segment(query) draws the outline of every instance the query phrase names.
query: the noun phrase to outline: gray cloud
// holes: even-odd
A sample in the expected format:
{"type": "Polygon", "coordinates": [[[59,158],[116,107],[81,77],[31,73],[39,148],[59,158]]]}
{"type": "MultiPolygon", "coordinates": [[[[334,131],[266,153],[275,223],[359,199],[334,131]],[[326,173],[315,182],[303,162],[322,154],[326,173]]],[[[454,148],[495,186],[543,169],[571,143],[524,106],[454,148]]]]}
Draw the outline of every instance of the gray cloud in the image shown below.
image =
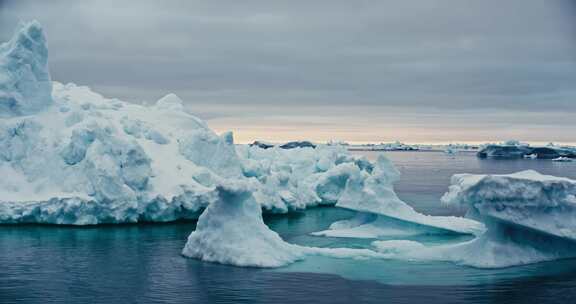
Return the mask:
{"type": "MultiPolygon", "coordinates": [[[[7,40],[18,20],[37,19],[45,26],[49,38],[52,74],[55,80],[89,85],[104,94],[136,102],[155,100],[168,92],[176,92],[217,129],[233,127],[241,130],[259,120],[278,119],[300,131],[301,117],[325,122],[315,127],[326,134],[339,123],[349,124],[353,132],[374,134],[372,140],[380,140],[364,120],[375,115],[383,120],[396,122],[386,128],[405,128],[411,120],[417,121],[425,128],[448,131],[451,127],[466,129],[468,133],[453,132],[454,140],[478,139],[499,140],[504,127],[523,140],[540,140],[549,133],[549,140],[576,141],[572,135],[576,122],[566,118],[567,113],[576,113],[575,11],[571,0],[541,0],[477,1],[471,0],[385,1],[85,1],[0,1],[0,39],[7,40]],[[543,121],[548,123],[536,133],[534,127],[542,126],[543,121]],[[290,118],[280,117],[280,113],[292,113],[290,118]],[[427,116],[428,108],[439,113],[427,116]],[[467,117],[463,121],[452,117],[467,117]],[[339,121],[330,118],[338,115],[339,121]]],[[[401,139],[414,140],[422,138],[404,132],[401,139]]]]}

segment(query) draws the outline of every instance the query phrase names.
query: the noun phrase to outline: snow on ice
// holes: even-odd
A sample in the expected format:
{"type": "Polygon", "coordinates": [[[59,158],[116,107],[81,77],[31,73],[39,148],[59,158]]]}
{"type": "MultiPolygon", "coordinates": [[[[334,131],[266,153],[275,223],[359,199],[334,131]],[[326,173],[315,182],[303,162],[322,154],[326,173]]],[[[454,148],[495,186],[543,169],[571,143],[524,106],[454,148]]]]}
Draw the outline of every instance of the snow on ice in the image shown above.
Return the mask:
{"type": "Polygon", "coordinates": [[[151,221],[158,222],[199,218],[197,230],[191,234],[183,251],[183,255],[208,261],[244,266],[275,267],[285,265],[309,255],[321,255],[340,258],[391,258],[404,257],[443,259],[481,267],[499,267],[573,256],[576,234],[575,181],[526,172],[505,176],[457,175],[444,199],[446,203],[469,206],[468,218],[436,217],[419,214],[396,196],[392,186],[400,174],[383,155],[375,164],[364,158],[351,155],[342,145],[322,145],[284,149],[280,147],[236,146],[231,132],[219,135],[188,111],[178,96],[170,93],[149,107],[104,97],[82,86],[52,82],[48,69],[48,53],[43,28],[36,22],[22,23],[10,41],[0,45],[0,177],[0,218],[0,223],[39,223],[81,225],[151,221]],[[332,205],[358,211],[358,215],[352,219],[335,223],[327,230],[316,235],[376,238],[385,235],[405,235],[427,233],[460,233],[481,235],[468,243],[432,248],[410,241],[373,242],[375,250],[343,248],[311,248],[286,243],[263,223],[262,212],[286,213],[320,205],[332,205]],[[489,229],[485,233],[483,225],[473,220],[482,221],[489,229]]]}
{"type": "Polygon", "coordinates": [[[483,225],[473,220],[452,216],[430,216],[419,213],[410,206],[398,198],[393,188],[393,183],[397,181],[400,174],[389,160],[381,154],[371,174],[350,166],[333,171],[325,179],[338,181],[339,187],[326,188],[325,194],[337,200],[336,206],[352,210],[359,211],[354,218],[333,223],[329,230],[313,233],[320,236],[366,238],[377,238],[385,236],[403,236],[419,234],[481,234],[484,230],[483,225]]]}
{"type": "Polygon", "coordinates": [[[467,217],[479,220],[487,226],[487,231],[473,240],[459,244],[428,247],[413,241],[377,241],[372,244],[378,251],[392,258],[453,261],[460,264],[483,268],[496,268],[520,265],[564,258],[576,257],[576,181],[565,178],[543,175],[535,171],[530,170],[506,175],[485,175],[459,174],[454,176],[449,191],[442,197],[445,204],[464,206],[468,208],[467,217]]]}
{"type": "Polygon", "coordinates": [[[323,146],[288,149],[277,147],[269,149],[234,145],[233,133],[216,134],[201,120],[190,114],[178,96],[170,93],[150,106],[127,103],[117,99],[106,98],[83,86],[51,82],[47,66],[46,38],[38,22],[23,23],[11,40],[0,47],[0,173],[11,178],[0,179],[0,223],[41,223],[83,225],[148,221],[169,221],[198,217],[204,208],[218,199],[218,187],[230,180],[250,182],[253,199],[267,212],[284,213],[324,204],[335,204],[344,185],[329,176],[344,167],[370,173],[373,166],[367,159],[353,156],[342,146],[323,146]]]}

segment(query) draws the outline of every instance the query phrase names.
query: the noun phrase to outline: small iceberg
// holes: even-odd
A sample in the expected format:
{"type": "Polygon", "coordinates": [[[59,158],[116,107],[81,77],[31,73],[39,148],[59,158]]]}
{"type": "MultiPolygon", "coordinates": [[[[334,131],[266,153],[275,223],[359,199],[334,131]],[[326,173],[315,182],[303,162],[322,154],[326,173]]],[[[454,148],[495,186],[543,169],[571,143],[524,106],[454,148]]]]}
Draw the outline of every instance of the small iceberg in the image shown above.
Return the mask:
{"type": "Polygon", "coordinates": [[[303,249],[298,246],[287,243],[281,239],[279,235],[268,228],[263,221],[261,208],[252,195],[252,191],[247,183],[237,182],[217,186],[218,199],[213,203],[209,205],[199,218],[196,230],[191,233],[182,253],[186,257],[195,258],[205,261],[240,266],[263,267],[279,267],[293,262],[303,257],[304,253],[303,249]]]}
{"type": "Polygon", "coordinates": [[[497,268],[514,266],[559,259],[576,257],[576,181],[566,178],[543,175],[533,170],[529,170],[507,175],[489,175],[457,174],[452,179],[452,185],[442,199],[445,204],[468,207],[467,217],[479,220],[485,224],[488,230],[471,241],[452,245],[428,246],[412,241],[377,241],[372,244],[376,250],[390,258],[417,260],[451,261],[459,264],[482,268],[497,268]]]}
{"type": "Polygon", "coordinates": [[[560,157],[552,159],[552,161],[559,162],[572,162],[573,160],[572,158],[564,157],[560,157]]]}
{"type": "Polygon", "coordinates": [[[571,157],[576,158],[576,150],[572,147],[561,147],[550,144],[543,147],[532,147],[529,145],[515,140],[511,140],[500,144],[486,144],[481,150],[476,153],[479,158],[506,159],[518,159],[522,158],[539,159],[552,159],[562,157],[571,157]]]}
{"type": "Polygon", "coordinates": [[[196,230],[190,234],[182,253],[186,257],[193,258],[205,261],[244,267],[279,267],[287,265],[309,256],[323,256],[335,258],[383,258],[382,254],[369,249],[339,248],[325,248],[301,246],[285,242],[278,234],[267,227],[262,218],[262,209],[253,196],[252,185],[245,182],[232,182],[228,181],[217,187],[218,199],[213,203],[209,205],[199,218],[196,230]]]}

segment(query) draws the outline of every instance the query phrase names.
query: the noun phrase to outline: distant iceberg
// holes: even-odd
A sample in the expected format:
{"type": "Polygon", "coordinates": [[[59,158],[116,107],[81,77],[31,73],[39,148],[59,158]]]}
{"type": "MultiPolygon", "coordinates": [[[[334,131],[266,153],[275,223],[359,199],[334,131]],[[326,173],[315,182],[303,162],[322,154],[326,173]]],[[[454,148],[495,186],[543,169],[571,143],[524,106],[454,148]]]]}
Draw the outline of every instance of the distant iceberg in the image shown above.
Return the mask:
{"type": "Polygon", "coordinates": [[[553,159],[561,157],[576,158],[576,151],[574,148],[566,147],[560,147],[552,145],[548,145],[544,147],[532,147],[529,145],[515,140],[511,140],[500,144],[487,144],[476,153],[479,158],[506,159],[518,159],[522,158],[543,159],[553,159]]]}
{"type": "Polygon", "coordinates": [[[493,268],[506,267],[559,259],[576,257],[576,181],[565,178],[543,175],[535,171],[529,170],[507,175],[484,175],[460,174],[453,177],[449,191],[444,195],[443,200],[445,204],[464,206],[468,208],[467,216],[481,221],[489,228],[485,233],[468,242],[452,245],[433,246],[428,247],[414,241],[377,241],[372,244],[381,253],[391,258],[418,260],[435,260],[450,261],[465,265],[483,268],[493,268]]]}

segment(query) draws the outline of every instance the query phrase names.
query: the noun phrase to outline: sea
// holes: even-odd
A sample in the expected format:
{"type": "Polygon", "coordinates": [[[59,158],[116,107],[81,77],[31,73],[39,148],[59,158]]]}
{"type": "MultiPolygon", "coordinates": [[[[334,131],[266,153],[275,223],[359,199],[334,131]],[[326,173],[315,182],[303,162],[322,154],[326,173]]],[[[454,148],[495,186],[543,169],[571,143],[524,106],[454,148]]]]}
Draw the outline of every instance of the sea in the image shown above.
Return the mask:
{"type": "MultiPolygon", "coordinates": [[[[324,257],[309,257],[286,267],[274,269],[242,268],[202,262],[182,257],[180,253],[190,232],[195,229],[195,222],[174,222],[176,223],[115,225],[88,227],[68,227],[44,225],[0,225],[0,303],[327,303],[576,303],[576,260],[571,259],[493,270],[461,266],[446,262],[425,262],[370,259],[339,259],[324,257]]],[[[422,213],[437,215],[461,215],[463,210],[453,210],[440,204],[440,197],[446,192],[453,173],[510,173],[531,169],[542,173],[576,179],[576,162],[566,163],[530,159],[508,160],[479,159],[472,153],[465,152],[449,155],[442,152],[400,151],[386,153],[403,175],[395,187],[400,198],[422,213]]],[[[326,229],[332,222],[351,217],[354,212],[334,207],[320,207],[288,215],[265,215],[265,223],[289,242],[309,246],[366,248],[372,240],[343,239],[310,236],[311,232],[326,229]]],[[[421,236],[412,238],[425,243],[465,241],[469,237],[445,236],[421,236]]],[[[352,152],[374,160],[379,152],[352,152]]]]}

